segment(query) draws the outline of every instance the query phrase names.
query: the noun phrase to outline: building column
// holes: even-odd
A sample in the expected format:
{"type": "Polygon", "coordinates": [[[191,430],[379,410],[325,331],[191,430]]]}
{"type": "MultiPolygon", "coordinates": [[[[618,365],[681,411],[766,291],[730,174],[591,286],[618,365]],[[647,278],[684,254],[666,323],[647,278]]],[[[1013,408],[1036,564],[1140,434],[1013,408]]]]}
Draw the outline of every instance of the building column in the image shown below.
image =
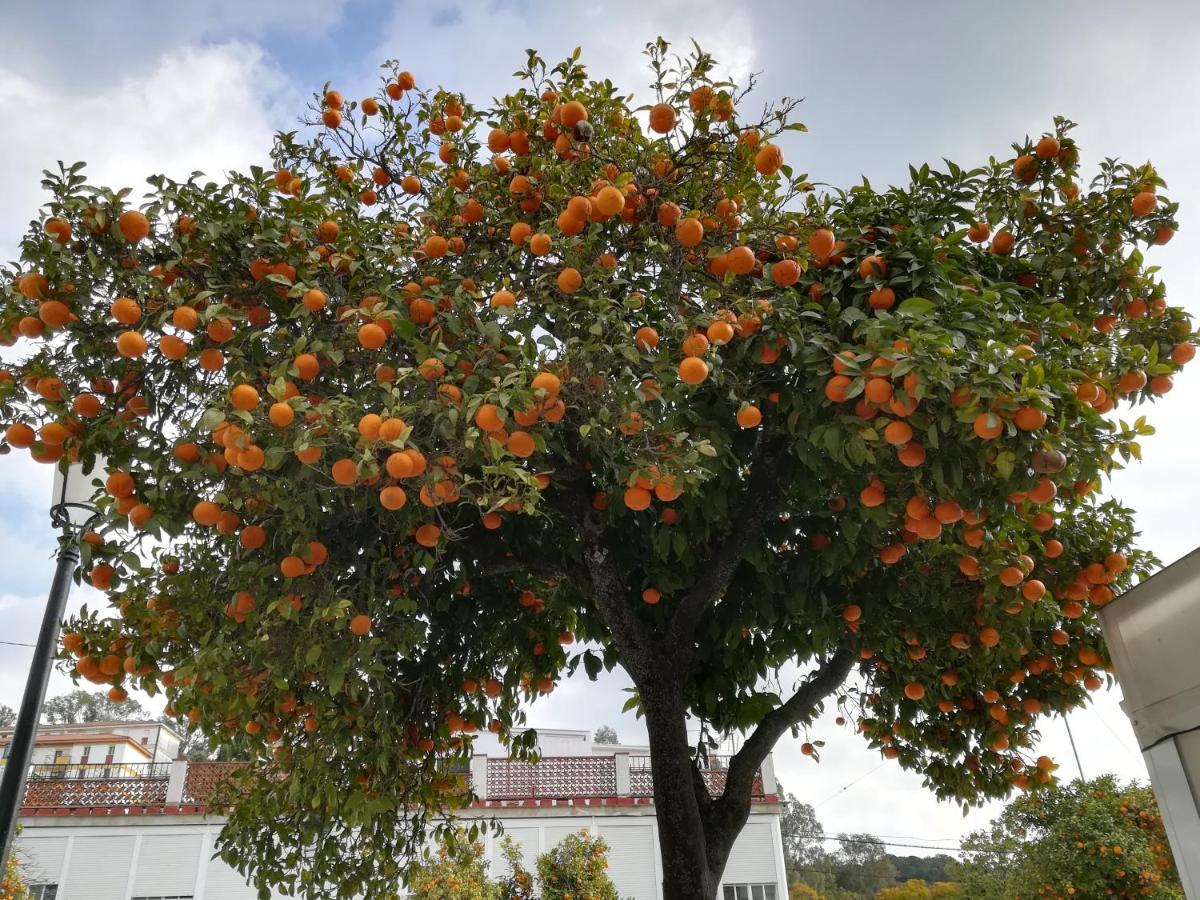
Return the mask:
{"type": "Polygon", "coordinates": [[[626,752],[618,752],[614,754],[616,796],[621,797],[631,796],[630,754],[626,752]]]}
{"type": "Polygon", "coordinates": [[[485,801],[488,797],[488,786],[487,763],[488,758],[486,754],[475,754],[471,757],[470,768],[471,788],[478,799],[485,801]]]}
{"type": "Polygon", "coordinates": [[[778,784],[775,775],[772,755],[768,754],[761,765],[760,770],[761,777],[764,794],[770,796],[778,793],[778,784]]]}
{"type": "Polygon", "coordinates": [[[188,763],[186,759],[173,760],[170,764],[166,798],[166,804],[181,804],[183,797],[186,778],[186,772],[188,763]]]}

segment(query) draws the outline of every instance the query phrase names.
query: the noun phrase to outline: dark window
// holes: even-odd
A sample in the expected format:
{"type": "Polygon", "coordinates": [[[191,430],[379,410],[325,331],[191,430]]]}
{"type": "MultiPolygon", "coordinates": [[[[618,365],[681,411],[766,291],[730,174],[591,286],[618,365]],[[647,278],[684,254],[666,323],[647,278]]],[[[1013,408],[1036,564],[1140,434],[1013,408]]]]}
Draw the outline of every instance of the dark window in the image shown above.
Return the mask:
{"type": "Polygon", "coordinates": [[[56,900],[57,896],[58,884],[29,884],[28,889],[30,900],[56,900]]]}

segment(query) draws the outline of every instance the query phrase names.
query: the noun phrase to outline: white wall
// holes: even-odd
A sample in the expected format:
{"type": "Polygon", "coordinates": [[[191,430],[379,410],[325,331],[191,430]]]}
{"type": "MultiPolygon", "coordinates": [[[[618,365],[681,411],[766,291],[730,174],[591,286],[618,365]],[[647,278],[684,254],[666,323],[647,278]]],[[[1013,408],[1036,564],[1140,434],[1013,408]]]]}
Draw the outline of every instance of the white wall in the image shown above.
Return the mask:
{"type": "MultiPolygon", "coordinates": [[[[193,816],[139,816],[118,820],[42,817],[23,820],[24,829],[15,846],[34,882],[58,883],[60,900],[127,900],[135,896],[191,896],[196,900],[254,900],[255,894],[236,871],[210,856],[221,821],[193,816]]],[[[603,812],[532,809],[505,811],[500,820],[522,849],[525,865],[533,871],[535,858],[573,832],[585,830],[604,839],[609,845],[609,873],[622,900],[662,900],[656,824],[650,806],[633,809],[603,812]]],[[[785,897],[776,814],[753,813],[729,860],[725,883],[776,883],[779,900],[785,897]]],[[[485,847],[495,875],[503,872],[500,838],[489,833],[485,847]]],[[[501,810],[482,810],[490,817],[501,810]]]]}

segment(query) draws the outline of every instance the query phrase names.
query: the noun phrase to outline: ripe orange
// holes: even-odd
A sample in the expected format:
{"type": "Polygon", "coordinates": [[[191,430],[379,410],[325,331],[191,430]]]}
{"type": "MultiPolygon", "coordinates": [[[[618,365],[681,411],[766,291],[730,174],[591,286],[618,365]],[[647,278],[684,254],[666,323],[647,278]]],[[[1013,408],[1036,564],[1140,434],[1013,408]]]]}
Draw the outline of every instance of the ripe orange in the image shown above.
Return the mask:
{"type": "Polygon", "coordinates": [[[344,458],[335,462],[331,468],[331,474],[335,482],[340,485],[346,486],[354,484],[357,480],[358,476],[357,471],[357,465],[354,460],[348,458],[344,458]]]}
{"type": "Polygon", "coordinates": [[[676,123],[676,110],[667,103],[658,103],[651,108],[649,116],[649,123],[652,130],[661,134],[666,134],[674,128],[676,123]]]}
{"type": "Polygon", "coordinates": [[[260,396],[257,390],[249,384],[239,384],[230,391],[230,402],[233,407],[239,410],[246,411],[250,411],[256,408],[260,401],[260,396]]]}
{"type": "Polygon", "coordinates": [[[1142,217],[1150,214],[1155,208],[1157,204],[1157,197],[1153,192],[1147,191],[1142,191],[1135,195],[1131,205],[1132,212],[1135,216],[1142,217]]]}
{"type": "Polygon", "coordinates": [[[514,455],[521,458],[526,458],[532,455],[536,448],[535,442],[532,436],[527,432],[518,430],[513,432],[509,437],[506,443],[507,449],[514,455]]]}
{"type": "Polygon", "coordinates": [[[557,284],[560,291],[567,294],[572,294],[579,290],[582,284],[582,276],[578,269],[571,267],[567,267],[562,270],[557,277],[557,284]]]}
{"type": "Polygon", "coordinates": [[[651,495],[650,491],[641,487],[636,486],[628,488],[624,493],[623,498],[625,506],[630,509],[636,511],[646,510],[651,505],[651,495]]]}
{"type": "Polygon", "coordinates": [[[239,538],[239,542],[245,549],[253,551],[262,547],[265,543],[267,536],[265,530],[261,526],[255,525],[249,525],[241,531],[239,538]]]}
{"type": "Polygon", "coordinates": [[[415,539],[419,545],[428,548],[436,548],[439,542],[441,531],[437,525],[427,523],[418,527],[415,533],[415,539]]]}
{"type": "Polygon", "coordinates": [[[500,409],[496,404],[484,403],[476,411],[474,419],[476,425],[486,432],[499,432],[503,427],[503,420],[500,414],[500,409]]]}
{"type": "Polygon", "coordinates": [[[200,501],[193,507],[192,518],[198,524],[206,527],[215,525],[221,516],[221,510],[216,504],[210,501],[200,501]]]}
{"type": "Polygon", "coordinates": [[[361,326],[358,331],[358,340],[361,346],[369,350],[376,350],[381,348],[386,343],[387,335],[383,328],[373,323],[368,323],[361,326]]]}
{"type": "Polygon", "coordinates": [[[777,173],[783,164],[782,150],[775,145],[767,143],[761,145],[755,155],[754,160],[755,169],[759,174],[769,177],[777,173]]]}
{"type": "Polygon", "coordinates": [[[1041,138],[1038,142],[1035,149],[1035,153],[1038,158],[1045,159],[1051,159],[1057,157],[1060,151],[1060,145],[1058,140],[1052,136],[1046,135],[1041,138]]]}
{"type": "Polygon", "coordinates": [[[118,218],[118,228],[125,240],[131,243],[136,243],[147,237],[150,231],[149,221],[145,215],[138,211],[131,210],[122,213],[118,218]]]}
{"type": "Polygon", "coordinates": [[[699,219],[689,217],[680,220],[675,228],[675,235],[680,245],[686,248],[691,248],[696,246],[702,241],[705,229],[699,219]]]}
{"type": "Polygon", "coordinates": [[[658,344],[659,338],[657,331],[649,326],[640,326],[635,333],[635,344],[639,350],[644,352],[656,348],[658,344]]]}
{"type": "Polygon", "coordinates": [[[401,487],[395,486],[387,486],[382,489],[379,495],[381,505],[386,509],[393,511],[403,508],[407,502],[407,496],[405,492],[401,487]]]}
{"type": "Polygon", "coordinates": [[[847,376],[843,375],[833,375],[826,383],[824,389],[825,396],[831,401],[837,403],[841,403],[847,401],[847,391],[851,383],[851,379],[847,376]]]}
{"type": "Polygon", "coordinates": [[[133,325],[142,317],[142,311],[140,305],[133,299],[126,297],[119,297],[110,305],[110,315],[118,322],[125,325],[133,325]]]}
{"type": "Polygon", "coordinates": [[[885,261],[881,256],[876,255],[872,255],[863,259],[860,263],[858,269],[859,277],[865,280],[873,277],[880,278],[887,274],[887,265],[885,261]]]}
{"type": "Polygon", "coordinates": [[[142,357],[147,349],[146,339],[139,333],[134,331],[125,331],[119,335],[116,343],[118,355],[128,358],[142,357]]]}
{"type": "Polygon", "coordinates": [[[913,438],[913,430],[909,424],[901,420],[897,420],[889,423],[884,430],[884,438],[890,444],[898,446],[905,444],[913,438]]]}
{"type": "Polygon", "coordinates": [[[285,427],[291,424],[295,416],[294,410],[287,402],[277,402],[272,404],[268,411],[268,419],[275,425],[279,427],[285,427]]]}
{"type": "Polygon", "coordinates": [[[736,415],[736,421],[740,428],[747,429],[757,427],[761,422],[762,418],[762,414],[759,408],[752,404],[744,404],[738,411],[736,415]]]}
{"type": "Polygon", "coordinates": [[[982,439],[989,440],[999,437],[1004,432],[1004,423],[1000,417],[992,413],[982,413],[974,420],[973,427],[975,434],[982,439]]]}
{"type": "Polygon", "coordinates": [[[904,693],[907,698],[914,701],[918,701],[924,698],[925,694],[925,690],[924,686],[917,682],[910,682],[905,685],[904,693]]]}
{"type": "Polygon", "coordinates": [[[642,593],[642,597],[644,602],[649,605],[655,605],[659,603],[661,599],[661,592],[655,588],[646,588],[642,593]]]}
{"type": "Polygon", "coordinates": [[[678,369],[680,379],[686,384],[697,385],[706,380],[709,374],[709,367],[700,357],[686,357],[680,363],[678,369]]]}

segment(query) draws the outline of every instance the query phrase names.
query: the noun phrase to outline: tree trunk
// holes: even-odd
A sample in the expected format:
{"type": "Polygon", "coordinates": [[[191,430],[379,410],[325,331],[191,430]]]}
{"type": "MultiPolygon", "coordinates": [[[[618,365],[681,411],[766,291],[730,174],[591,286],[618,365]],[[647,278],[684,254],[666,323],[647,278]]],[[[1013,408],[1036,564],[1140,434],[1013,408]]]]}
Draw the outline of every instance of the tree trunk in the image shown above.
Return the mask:
{"type": "Polygon", "coordinates": [[[714,900],[732,842],[722,834],[717,846],[712,846],[705,820],[712,805],[692,761],[686,727],[686,716],[681,686],[669,679],[640,688],[648,730],[660,853],[664,900],[714,900]]]}

